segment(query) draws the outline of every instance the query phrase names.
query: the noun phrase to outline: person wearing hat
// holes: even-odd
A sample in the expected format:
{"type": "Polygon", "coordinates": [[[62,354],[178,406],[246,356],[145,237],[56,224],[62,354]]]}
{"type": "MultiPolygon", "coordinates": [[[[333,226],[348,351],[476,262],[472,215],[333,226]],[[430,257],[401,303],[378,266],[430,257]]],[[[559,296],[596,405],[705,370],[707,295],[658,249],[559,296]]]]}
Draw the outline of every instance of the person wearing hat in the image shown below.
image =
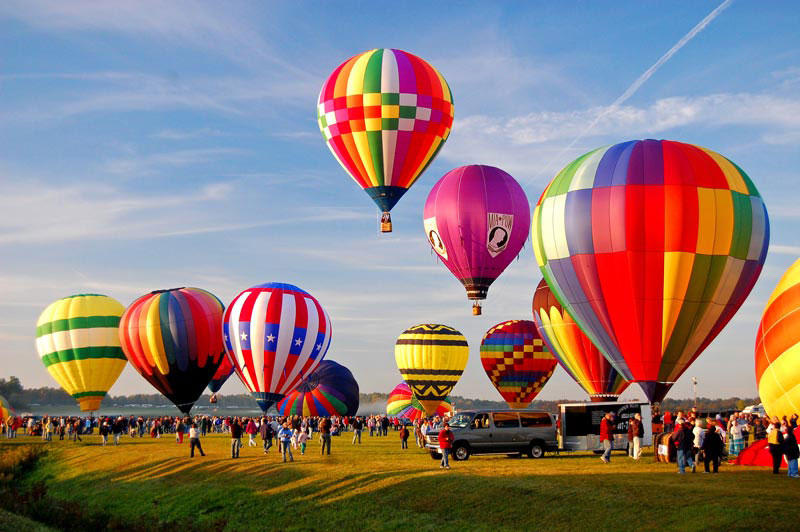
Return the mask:
{"type": "Polygon", "coordinates": [[[684,474],[687,466],[691,467],[693,474],[696,468],[693,458],[693,451],[694,435],[683,417],[676,419],[676,427],[672,437],[677,450],[677,457],[678,473],[684,474]]]}

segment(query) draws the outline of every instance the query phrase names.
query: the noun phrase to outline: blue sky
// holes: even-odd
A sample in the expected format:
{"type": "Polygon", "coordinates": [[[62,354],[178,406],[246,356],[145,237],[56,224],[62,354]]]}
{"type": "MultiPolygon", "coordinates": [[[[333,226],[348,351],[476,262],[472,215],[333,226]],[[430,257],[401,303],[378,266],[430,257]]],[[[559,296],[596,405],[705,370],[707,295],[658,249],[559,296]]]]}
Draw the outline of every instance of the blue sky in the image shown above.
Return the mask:
{"type": "MultiPolygon", "coordinates": [[[[514,2],[402,3],[330,2],[236,3],[30,1],[0,3],[0,223],[0,376],[18,375],[26,386],[53,385],[34,349],[34,326],[39,313],[53,299],[88,290],[108,294],[126,305],[149,290],[186,285],[209,289],[227,303],[243,288],[269,281],[293,282],[316,296],[331,315],[335,334],[328,357],[350,367],[364,392],[388,391],[401,380],[392,357],[395,338],[411,324],[433,321],[455,326],[468,337],[471,359],[454,394],[499,399],[480,364],[478,349],[483,332],[503,319],[530,319],[530,299],[540,277],[530,245],[491,288],[482,318],[473,318],[462,287],[434,257],[422,232],[421,209],[430,187],[449,169],[468,163],[492,164],[507,170],[524,185],[532,206],[554,173],[577,156],[597,147],[635,138],[665,138],[699,144],[728,156],[750,174],[765,199],[773,226],[767,265],[753,293],[727,328],[674,387],[670,397],[690,397],[692,376],[698,377],[700,394],[709,396],[756,395],[752,352],[756,329],[765,301],[781,274],[800,254],[797,170],[800,159],[800,39],[797,10],[791,2],[731,2],[631,94],[631,85],[712,11],[719,2],[634,2],[598,3],[514,2]],[[316,125],[315,106],[318,90],[331,71],[346,58],[374,47],[397,47],[424,57],[446,77],[454,93],[456,121],[450,138],[436,160],[393,211],[394,234],[379,236],[374,205],[333,160],[316,125]]],[[[582,392],[560,368],[539,397],[582,399],[582,392]]],[[[110,393],[150,392],[149,385],[128,367],[110,393]]],[[[244,391],[234,376],[222,392],[244,391]]],[[[625,396],[643,397],[634,386],[625,396]]]]}

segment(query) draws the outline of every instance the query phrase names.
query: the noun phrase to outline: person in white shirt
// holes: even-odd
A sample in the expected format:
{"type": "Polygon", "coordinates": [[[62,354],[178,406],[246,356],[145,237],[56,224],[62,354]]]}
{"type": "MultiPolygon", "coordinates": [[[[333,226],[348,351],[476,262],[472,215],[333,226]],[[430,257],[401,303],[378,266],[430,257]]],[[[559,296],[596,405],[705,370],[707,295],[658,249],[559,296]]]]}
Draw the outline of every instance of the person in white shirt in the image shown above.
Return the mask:
{"type": "Polygon", "coordinates": [[[196,423],[192,423],[189,430],[190,452],[190,457],[193,458],[194,456],[195,449],[196,447],[202,456],[206,456],[204,452],[201,445],[199,435],[199,430],[197,427],[196,423]]]}

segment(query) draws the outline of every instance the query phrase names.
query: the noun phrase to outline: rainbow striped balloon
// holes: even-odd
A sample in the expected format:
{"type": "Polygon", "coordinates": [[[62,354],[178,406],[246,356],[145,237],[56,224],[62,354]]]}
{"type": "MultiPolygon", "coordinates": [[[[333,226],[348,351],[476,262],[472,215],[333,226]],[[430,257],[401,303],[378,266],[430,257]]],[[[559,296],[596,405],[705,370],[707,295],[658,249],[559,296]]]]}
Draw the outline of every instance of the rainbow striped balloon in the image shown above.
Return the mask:
{"type": "Polygon", "coordinates": [[[767,302],[757,334],[755,353],[755,371],[760,397],[766,411],[770,416],[787,417],[800,412],[800,258],[783,275],[767,302]]]}
{"type": "Polygon", "coordinates": [[[557,300],[543,278],[537,287],[532,304],[533,317],[539,333],[551,352],[566,371],[589,395],[592,402],[616,401],[629,384],[609,363],[604,356],[578,326],[557,300]]]}
{"type": "Polygon", "coordinates": [[[329,148],[340,164],[388,217],[388,213],[431,162],[449,136],[454,116],[453,97],[447,82],[435,68],[417,56],[396,49],[373,49],[348,59],[333,72],[323,86],[317,104],[318,123],[329,148]]]}
{"type": "MultiPolygon", "coordinates": [[[[402,382],[391,391],[387,403],[387,415],[402,418],[406,418],[413,421],[426,418],[427,415],[423,407],[414,395],[408,383],[402,382]]],[[[453,408],[449,396],[438,405],[432,415],[442,417],[453,412],[453,408]]]]}
{"type": "Polygon", "coordinates": [[[731,319],[750,292],[761,271],[767,253],[769,234],[767,211],[755,185],[739,167],[721,155],[701,147],[667,140],[636,140],[598,149],[579,157],[560,172],[542,194],[533,215],[533,246],[539,267],[552,291],[585,333],[625,378],[639,383],[650,401],[661,401],[670,388],[731,319]]]}
{"type": "Polygon", "coordinates": [[[359,386],[349,369],[331,360],[323,360],[311,374],[293,391],[277,403],[276,407],[280,415],[318,416],[346,415],[354,415],[358,412],[359,400],[359,386]]]}
{"type": "Polygon", "coordinates": [[[4,396],[0,396],[0,420],[5,421],[11,416],[16,417],[16,412],[4,396]]]}
{"type": "Polygon", "coordinates": [[[186,415],[209,383],[225,357],[222,336],[222,317],[224,306],[218,298],[209,292],[198,288],[178,288],[152,292],[137,299],[125,311],[120,321],[119,338],[124,352],[131,364],[150,384],[171,401],[186,415]]]}

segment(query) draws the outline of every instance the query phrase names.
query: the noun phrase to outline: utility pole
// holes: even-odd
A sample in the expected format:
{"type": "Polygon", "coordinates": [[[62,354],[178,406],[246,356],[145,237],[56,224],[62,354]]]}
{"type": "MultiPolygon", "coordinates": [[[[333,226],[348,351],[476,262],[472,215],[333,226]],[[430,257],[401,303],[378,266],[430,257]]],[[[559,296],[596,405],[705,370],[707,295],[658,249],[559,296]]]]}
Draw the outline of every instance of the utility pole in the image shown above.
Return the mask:
{"type": "Polygon", "coordinates": [[[692,377],[693,388],[694,394],[694,406],[696,409],[697,405],[697,379],[696,377],[692,377]]]}

